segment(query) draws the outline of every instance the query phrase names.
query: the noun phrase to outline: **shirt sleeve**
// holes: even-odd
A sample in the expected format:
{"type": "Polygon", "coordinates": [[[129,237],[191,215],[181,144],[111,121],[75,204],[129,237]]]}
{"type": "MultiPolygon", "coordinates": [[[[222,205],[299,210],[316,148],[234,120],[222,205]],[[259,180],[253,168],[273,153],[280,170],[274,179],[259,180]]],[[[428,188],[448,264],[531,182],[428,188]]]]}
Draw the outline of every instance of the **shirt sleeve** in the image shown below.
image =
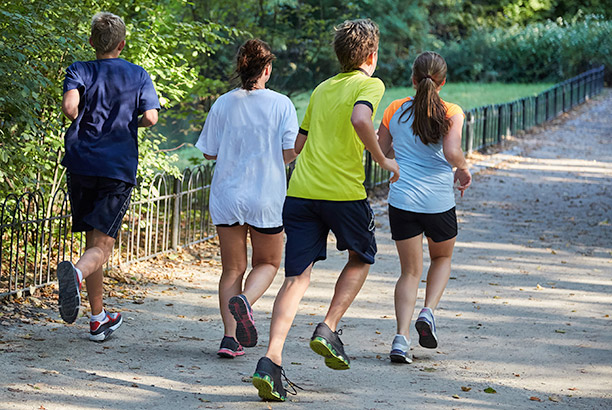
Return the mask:
{"type": "Polygon", "coordinates": [[[289,98],[287,98],[286,105],[283,118],[281,130],[282,138],[282,146],[283,150],[292,149],[295,147],[295,141],[299,130],[298,126],[298,122],[296,110],[293,104],[289,98]]]}
{"type": "Polygon", "coordinates": [[[373,118],[384,93],[385,89],[384,83],[380,79],[376,78],[371,78],[365,81],[358,94],[355,101],[356,102],[364,103],[365,102],[369,103],[368,107],[371,103],[371,107],[373,112],[373,118]]]}
{"type": "Polygon", "coordinates": [[[155,109],[160,109],[160,105],[159,100],[152,81],[148,73],[144,72],[144,80],[141,88],[140,95],[138,112],[141,114],[148,110],[155,109]]]}
{"type": "Polygon", "coordinates": [[[452,103],[448,103],[443,101],[447,111],[446,113],[446,117],[449,118],[457,114],[462,114],[465,118],[465,115],[461,107],[457,105],[452,103]]]}
{"type": "Polygon", "coordinates": [[[219,130],[217,108],[217,102],[215,102],[211,108],[208,114],[202,131],[195,146],[203,153],[212,156],[216,156],[218,153],[220,141],[219,140],[219,130]]]}
{"type": "Polygon", "coordinates": [[[77,63],[73,63],[73,64],[69,66],[66,70],[66,74],[63,85],[63,94],[70,90],[74,89],[78,89],[85,86],[82,78],[79,72],[77,63]]]}
{"type": "Polygon", "coordinates": [[[407,97],[407,98],[395,100],[385,109],[383,116],[382,124],[388,129],[390,129],[390,123],[391,119],[396,112],[400,109],[404,102],[410,101],[412,97],[407,97]]]}

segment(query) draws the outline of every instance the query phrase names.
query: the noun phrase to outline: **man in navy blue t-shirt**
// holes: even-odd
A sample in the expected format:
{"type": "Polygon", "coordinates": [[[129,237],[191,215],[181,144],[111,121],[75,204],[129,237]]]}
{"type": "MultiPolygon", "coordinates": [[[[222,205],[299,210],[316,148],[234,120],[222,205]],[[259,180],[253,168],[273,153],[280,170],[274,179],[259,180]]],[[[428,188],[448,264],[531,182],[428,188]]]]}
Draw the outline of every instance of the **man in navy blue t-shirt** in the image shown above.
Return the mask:
{"type": "Polygon", "coordinates": [[[138,163],[138,127],[148,127],[154,125],[158,120],[159,101],[150,77],[143,68],[119,58],[120,54],[125,46],[125,25],[121,18],[110,13],[103,12],[95,15],[92,20],[90,43],[96,51],[96,61],[76,62],[67,68],[63,89],[62,111],[73,122],[65,134],[65,155],[61,163],[67,168],[67,180],[72,212],[72,232],[86,232],[86,251],[75,265],[65,260],[58,265],[59,301],[61,317],[68,323],[74,322],[78,315],[81,301],[80,294],[81,282],[85,277],[91,307],[90,340],[103,341],[122,324],[122,316],[118,313],[106,313],[103,303],[103,267],[111,254],[120,225],[129,205],[132,189],[136,182],[136,174],[138,163]]]}

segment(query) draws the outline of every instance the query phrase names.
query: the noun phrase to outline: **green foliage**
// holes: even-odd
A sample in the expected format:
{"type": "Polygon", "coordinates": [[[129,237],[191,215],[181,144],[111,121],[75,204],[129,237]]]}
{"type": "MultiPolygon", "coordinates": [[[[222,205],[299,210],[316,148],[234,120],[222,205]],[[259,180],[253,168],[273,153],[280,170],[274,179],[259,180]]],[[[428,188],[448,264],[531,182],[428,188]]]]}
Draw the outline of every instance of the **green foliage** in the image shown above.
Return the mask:
{"type": "Polygon", "coordinates": [[[590,15],[567,21],[560,19],[539,23],[532,23],[524,27],[516,25],[509,28],[477,31],[461,41],[448,45],[438,51],[446,57],[449,68],[449,77],[454,81],[495,81],[514,82],[557,81],[573,76],[591,67],[603,64],[612,68],[612,21],[606,20],[599,16],[590,15]]]}
{"type": "MultiPolygon", "coordinates": [[[[143,66],[152,77],[164,109],[169,109],[191,98],[191,94],[204,95],[219,87],[219,83],[201,76],[201,59],[209,59],[216,49],[230,40],[237,32],[222,25],[205,21],[194,20],[190,13],[192,4],[186,0],[127,0],[87,0],[79,2],[69,2],[58,0],[32,0],[14,1],[0,0],[0,85],[0,198],[11,192],[38,189],[48,193],[54,191],[60,182],[62,169],[59,165],[63,147],[63,134],[69,123],[61,114],[62,83],[65,70],[73,61],[95,59],[95,53],[88,43],[90,18],[96,11],[110,11],[123,17],[127,27],[127,45],[121,57],[143,66]]],[[[170,166],[173,159],[158,149],[163,137],[146,139],[151,131],[140,131],[141,155],[140,178],[147,178],[155,169],[179,172],[170,166]]]]}

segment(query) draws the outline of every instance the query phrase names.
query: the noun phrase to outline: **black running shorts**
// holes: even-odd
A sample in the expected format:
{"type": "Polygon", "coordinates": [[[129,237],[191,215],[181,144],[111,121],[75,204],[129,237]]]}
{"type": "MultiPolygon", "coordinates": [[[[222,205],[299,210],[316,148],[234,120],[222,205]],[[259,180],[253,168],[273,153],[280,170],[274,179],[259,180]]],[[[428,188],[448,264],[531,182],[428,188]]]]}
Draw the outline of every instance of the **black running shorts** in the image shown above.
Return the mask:
{"type": "Polygon", "coordinates": [[[432,214],[421,213],[417,213],[400,209],[389,205],[389,220],[393,240],[397,241],[411,238],[423,233],[429,238],[435,242],[440,242],[451,239],[457,236],[458,231],[455,207],[445,212],[432,214]]]}
{"type": "Polygon", "coordinates": [[[133,185],[129,183],[115,179],[103,177],[85,176],[68,172],[66,177],[72,212],[72,232],[90,231],[96,229],[111,237],[116,238],[123,218],[129,206],[133,185]]]}

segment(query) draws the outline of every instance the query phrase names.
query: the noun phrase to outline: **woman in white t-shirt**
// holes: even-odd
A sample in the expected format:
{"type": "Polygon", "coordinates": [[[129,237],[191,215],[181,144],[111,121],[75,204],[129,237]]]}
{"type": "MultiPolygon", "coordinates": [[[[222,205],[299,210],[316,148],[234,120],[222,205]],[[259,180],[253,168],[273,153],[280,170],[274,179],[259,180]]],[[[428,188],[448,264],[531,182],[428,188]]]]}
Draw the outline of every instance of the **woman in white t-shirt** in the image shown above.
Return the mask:
{"type": "Polygon", "coordinates": [[[450,276],[452,255],[457,234],[457,224],[453,183],[457,181],[461,197],[471,183],[471,177],[461,146],[461,137],[464,115],[460,106],[442,101],[438,93],[446,81],[447,66],[442,56],[433,52],[424,52],[415,59],[412,69],[412,81],[416,91],[415,96],[393,101],[385,111],[379,131],[379,143],[383,151],[394,156],[400,168],[400,179],[391,185],[388,200],[391,232],[398,251],[401,267],[401,274],[395,288],[395,305],[397,324],[397,333],[393,341],[390,356],[391,362],[412,363],[409,329],[415,306],[423,265],[423,233],[427,237],[430,259],[424,305],[415,323],[420,345],[427,348],[436,348],[438,343],[433,312],[439,302],[450,276]]]}
{"type": "Polygon", "coordinates": [[[294,144],[298,131],[297,114],[289,97],[264,88],[272,72],[271,63],[275,58],[267,44],[259,39],[250,39],[241,46],[236,57],[237,66],[236,71],[242,85],[218,98],[211,108],[196,146],[203,152],[205,158],[216,161],[210,192],[209,210],[219,236],[223,269],[219,284],[219,300],[224,329],[224,335],[217,355],[230,358],[245,354],[243,347],[253,347],[258,341],[251,307],[270,286],[280,266],[283,244],[282,209],[286,193],[286,181],[285,164],[295,160],[294,144]],[[250,236],[252,249],[252,268],[242,285],[247,266],[247,232],[250,236]]]}

